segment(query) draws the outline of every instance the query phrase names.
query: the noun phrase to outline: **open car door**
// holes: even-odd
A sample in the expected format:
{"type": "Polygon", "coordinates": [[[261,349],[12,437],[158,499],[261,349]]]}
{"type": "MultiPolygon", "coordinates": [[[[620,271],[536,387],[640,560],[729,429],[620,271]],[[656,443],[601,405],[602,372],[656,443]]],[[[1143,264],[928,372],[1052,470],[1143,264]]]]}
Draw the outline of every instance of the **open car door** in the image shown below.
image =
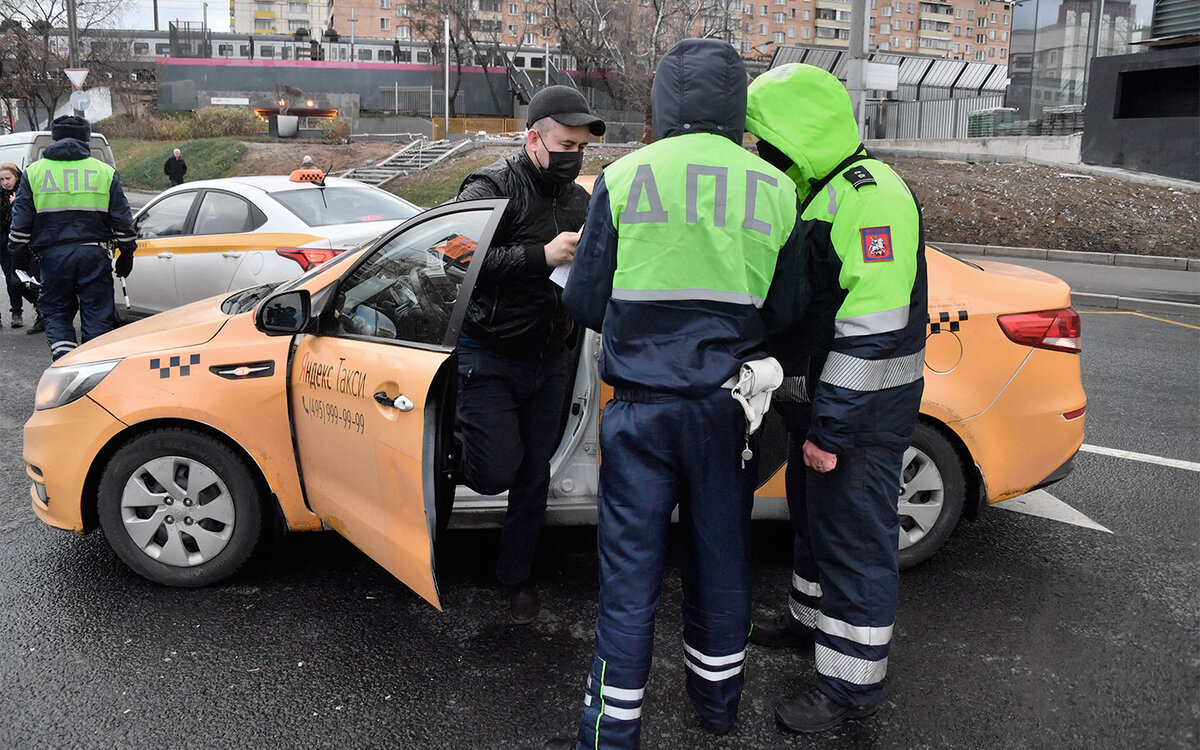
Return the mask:
{"type": "Polygon", "coordinates": [[[297,453],[308,506],[324,521],[433,605],[441,608],[432,561],[439,491],[445,496],[447,474],[439,464],[444,459],[453,423],[453,397],[457,374],[449,367],[476,276],[507,201],[494,199],[445,205],[414,218],[379,242],[344,274],[316,305],[320,319],[318,333],[297,337],[289,370],[289,400],[297,453]]]}

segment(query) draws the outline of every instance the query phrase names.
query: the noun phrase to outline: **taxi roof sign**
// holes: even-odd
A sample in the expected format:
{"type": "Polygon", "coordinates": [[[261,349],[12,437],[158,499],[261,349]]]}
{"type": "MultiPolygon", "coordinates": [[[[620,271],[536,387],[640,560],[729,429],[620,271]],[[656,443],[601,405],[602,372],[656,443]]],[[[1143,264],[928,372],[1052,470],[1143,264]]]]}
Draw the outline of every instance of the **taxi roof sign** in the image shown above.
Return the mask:
{"type": "Polygon", "coordinates": [[[316,168],[299,168],[290,173],[289,180],[293,182],[302,182],[323,183],[326,174],[320,169],[316,168]]]}
{"type": "Polygon", "coordinates": [[[85,68],[69,68],[64,70],[64,72],[76,89],[81,89],[84,81],[89,73],[89,69],[85,68]]]}

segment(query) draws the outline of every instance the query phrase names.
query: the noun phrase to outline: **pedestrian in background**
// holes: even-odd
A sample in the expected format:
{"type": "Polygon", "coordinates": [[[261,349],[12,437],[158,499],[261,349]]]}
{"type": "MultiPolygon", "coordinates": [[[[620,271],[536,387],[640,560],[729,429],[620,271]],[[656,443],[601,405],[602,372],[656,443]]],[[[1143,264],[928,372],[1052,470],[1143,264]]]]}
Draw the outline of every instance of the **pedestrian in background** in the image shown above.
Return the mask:
{"type": "Polygon", "coordinates": [[[8,245],[8,235],[11,224],[11,205],[14,200],[21,173],[19,168],[14,163],[2,163],[0,167],[0,267],[2,267],[10,303],[11,327],[15,329],[23,327],[23,298],[21,292],[21,286],[16,276],[13,264],[13,258],[8,245]]]}
{"type": "Polygon", "coordinates": [[[164,172],[169,178],[170,186],[175,186],[183,184],[185,175],[187,171],[186,161],[182,158],[180,149],[176,148],[173,152],[172,156],[167,159],[164,165],[164,172]]]}
{"type": "Polygon", "coordinates": [[[747,637],[750,626],[750,521],[757,471],[755,426],[733,395],[744,367],[771,366],[782,380],[778,362],[768,358],[767,338],[797,322],[807,298],[796,190],[786,176],[742,147],[746,97],[745,65],[732,45],[713,38],[680,41],[662,59],[654,75],[651,100],[656,141],[607,166],[595,184],[588,216],[563,299],[578,321],[603,334],[600,376],[615,389],[602,420],[598,513],[600,587],[595,650],[586,682],[582,719],[575,740],[550,740],[546,748],[639,748],[642,712],[652,658],[655,613],[660,597],[672,511],[679,506],[685,686],[705,730],[726,735],[735,723],[743,686],[747,637]]]}
{"type": "Polygon", "coordinates": [[[54,361],[78,347],[74,319],[77,311],[81,319],[82,339],[84,343],[112,329],[114,317],[113,267],[107,250],[100,244],[115,241],[120,251],[115,267],[117,276],[126,277],[132,269],[136,238],[129,206],[114,168],[90,155],[90,123],[81,117],[65,116],[54,119],[50,132],[54,142],[45,149],[42,158],[32,163],[21,178],[12,207],[12,221],[9,239],[16,267],[28,270],[35,255],[40,266],[42,284],[37,305],[44,318],[46,335],[54,361]]]}
{"type": "Polygon", "coordinates": [[[777,706],[774,716],[787,730],[819,732],[874,713],[881,702],[898,597],[898,498],[902,458],[914,431],[922,395],[927,312],[926,268],[920,207],[904,182],[888,165],[870,157],[862,143],[847,90],[835,76],[811,65],[787,64],[759,76],[749,87],[746,129],[761,139],[758,153],[793,179],[800,194],[813,300],[803,321],[789,336],[805,344],[797,357],[783,361],[787,382],[776,405],[789,432],[786,488],[795,541],[789,605],[776,621],[755,626],[749,639],[758,645],[815,648],[815,687],[777,706]]]}
{"type": "Polygon", "coordinates": [[[556,445],[570,362],[568,344],[574,325],[561,300],[562,289],[549,278],[554,268],[571,262],[588,206],[588,193],[576,183],[587,141],[606,132],[604,120],[592,114],[582,94],[568,86],[549,86],[536,93],[529,103],[526,142],[517,152],[467,176],[459,189],[459,200],[504,197],[509,201],[480,271],[467,312],[458,349],[459,391],[456,436],[461,444],[460,476],[467,486],[486,496],[508,491],[508,505],[501,532],[496,577],[508,594],[510,620],[521,625],[534,621],[541,602],[531,579],[533,558],[544,520],[550,476],[549,461],[556,445]]]}

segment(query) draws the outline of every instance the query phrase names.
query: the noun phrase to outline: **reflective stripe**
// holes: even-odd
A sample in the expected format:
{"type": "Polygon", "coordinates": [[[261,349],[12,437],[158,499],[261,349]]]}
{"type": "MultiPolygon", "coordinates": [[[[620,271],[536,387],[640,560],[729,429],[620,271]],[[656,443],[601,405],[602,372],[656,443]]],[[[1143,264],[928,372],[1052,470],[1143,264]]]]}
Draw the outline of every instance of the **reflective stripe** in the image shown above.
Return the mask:
{"type": "Polygon", "coordinates": [[[790,610],[792,617],[802,625],[808,628],[815,628],[818,615],[819,614],[816,609],[804,605],[794,600],[790,600],[790,610]]]}
{"type": "Polygon", "coordinates": [[[744,649],[737,653],[724,656],[710,656],[702,653],[690,646],[685,641],[684,648],[686,652],[700,662],[708,666],[722,666],[741,661],[745,658],[746,650],[744,649]]]}
{"type": "Polygon", "coordinates": [[[794,589],[803,594],[814,597],[818,597],[822,596],[822,589],[818,583],[808,581],[797,574],[793,573],[792,585],[794,589]]]}
{"type": "Polygon", "coordinates": [[[904,385],[922,378],[924,363],[924,349],[912,354],[893,358],[874,360],[865,359],[838,352],[829,352],[820,380],[832,385],[863,392],[877,391],[904,385]]]}
{"type": "Polygon", "coordinates": [[[614,289],[610,298],[628,301],[687,301],[700,300],[722,302],[746,305],[752,305],[757,308],[762,308],[765,299],[743,293],[706,289],[645,290],[629,289],[614,289]]]}
{"type": "Polygon", "coordinates": [[[826,187],[827,193],[829,197],[829,203],[827,209],[828,214],[831,216],[836,216],[838,208],[837,201],[837,194],[831,182],[826,187]]]}
{"type": "Polygon", "coordinates": [[[51,343],[50,347],[52,352],[67,351],[77,348],[78,344],[76,342],[63,340],[51,343]]]}
{"type": "Polygon", "coordinates": [[[729,678],[735,676],[743,671],[743,665],[739,665],[730,669],[719,671],[705,669],[696,665],[689,660],[685,659],[685,667],[700,677],[711,682],[718,682],[729,678]]]}
{"type": "Polygon", "coordinates": [[[882,681],[887,674],[887,658],[875,661],[853,657],[833,650],[818,643],[815,647],[815,661],[817,672],[822,675],[842,680],[858,685],[873,685],[882,681]]]}
{"type": "Polygon", "coordinates": [[[86,206],[78,206],[66,205],[68,206],[48,207],[39,209],[38,213],[42,214],[71,211],[96,212],[107,212],[108,207],[86,206]]]}
{"type": "Polygon", "coordinates": [[[636,708],[621,708],[605,704],[603,710],[603,715],[607,716],[616,720],[627,721],[639,719],[642,713],[642,709],[640,706],[636,708]]]}
{"type": "Polygon", "coordinates": [[[822,613],[817,617],[817,628],[827,634],[850,640],[863,645],[872,646],[886,645],[890,642],[894,625],[882,627],[872,626],[856,626],[841,620],[830,617],[822,613]]]}
{"type": "Polygon", "coordinates": [[[909,322],[909,306],[905,305],[894,309],[844,318],[836,319],[834,337],[841,338],[854,336],[884,333],[903,329],[909,322]]]}
{"type": "Polygon", "coordinates": [[[651,164],[642,164],[637,166],[629,191],[628,202],[619,218],[619,223],[625,225],[645,223],[666,223],[669,219],[668,212],[664,209],[652,169],[651,164]],[[644,191],[648,204],[648,210],[640,211],[638,207],[644,191]]]}
{"type": "MultiPolygon", "coordinates": [[[[625,689],[606,685],[602,687],[602,697],[610,697],[617,700],[630,701],[639,701],[644,698],[645,688],[635,689],[625,689]]],[[[590,690],[593,684],[590,674],[587,680],[587,686],[590,690]]]]}

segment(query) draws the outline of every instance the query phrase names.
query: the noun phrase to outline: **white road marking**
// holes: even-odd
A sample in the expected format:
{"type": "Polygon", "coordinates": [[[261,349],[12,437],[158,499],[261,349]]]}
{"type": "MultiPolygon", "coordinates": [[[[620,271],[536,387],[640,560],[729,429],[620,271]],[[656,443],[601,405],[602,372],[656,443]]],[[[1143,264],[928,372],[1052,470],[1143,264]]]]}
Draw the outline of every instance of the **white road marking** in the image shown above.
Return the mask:
{"type": "Polygon", "coordinates": [[[1099,524],[1044,490],[1037,490],[996,504],[992,507],[1045,518],[1056,521],[1101,531],[1112,534],[1111,530],[1099,524]]]}
{"type": "Polygon", "coordinates": [[[1200,472],[1200,463],[1162,457],[1146,454],[1087,444],[1083,444],[1079,450],[1104,455],[1187,470],[1196,472],[1200,472]]]}

